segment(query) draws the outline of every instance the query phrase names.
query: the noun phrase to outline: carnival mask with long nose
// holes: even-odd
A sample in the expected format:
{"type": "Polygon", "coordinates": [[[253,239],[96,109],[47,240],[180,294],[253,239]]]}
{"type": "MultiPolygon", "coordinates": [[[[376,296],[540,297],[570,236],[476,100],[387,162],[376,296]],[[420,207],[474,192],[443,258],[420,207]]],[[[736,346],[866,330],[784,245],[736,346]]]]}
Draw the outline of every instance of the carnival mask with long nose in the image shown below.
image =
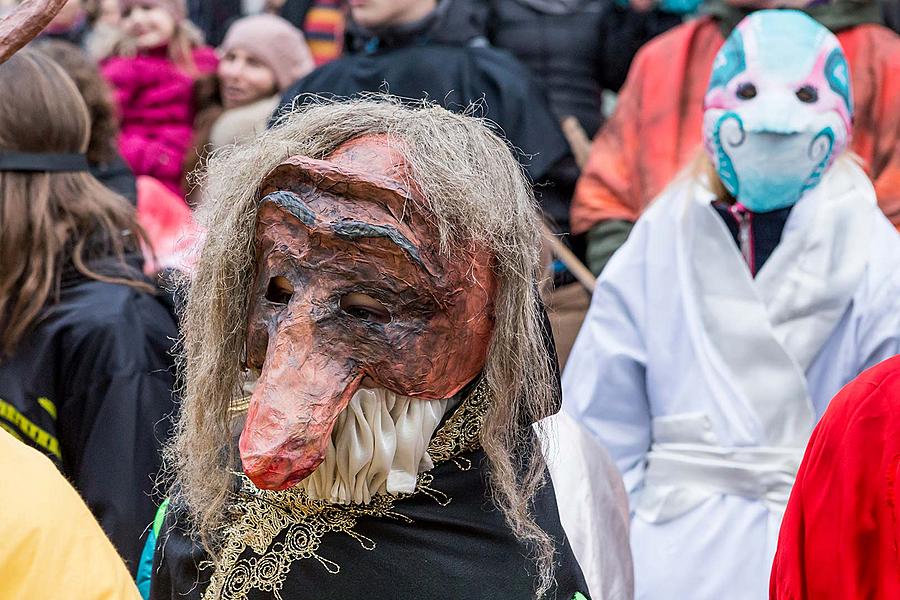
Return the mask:
{"type": "Polygon", "coordinates": [[[807,15],[795,10],[765,10],[752,13],[737,26],[715,58],[710,84],[704,100],[704,144],[724,186],[741,203],[752,212],[765,212],[792,206],[809,190],[815,187],[834,160],[847,146],[851,132],[853,106],[847,60],[835,36],[807,15]]]}
{"type": "Polygon", "coordinates": [[[312,474],[324,460],[335,423],[361,386],[380,388],[406,397],[411,402],[451,398],[478,376],[484,365],[493,328],[494,278],[489,254],[475,246],[441,252],[438,233],[424,199],[410,178],[398,141],[386,136],[367,136],[348,141],[323,161],[297,156],[276,167],[262,183],[256,229],[257,271],[250,308],[247,347],[248,366],[260,370],[239,445],[244,471],[258,488],[279,490],[291,487],[312,474]]]}

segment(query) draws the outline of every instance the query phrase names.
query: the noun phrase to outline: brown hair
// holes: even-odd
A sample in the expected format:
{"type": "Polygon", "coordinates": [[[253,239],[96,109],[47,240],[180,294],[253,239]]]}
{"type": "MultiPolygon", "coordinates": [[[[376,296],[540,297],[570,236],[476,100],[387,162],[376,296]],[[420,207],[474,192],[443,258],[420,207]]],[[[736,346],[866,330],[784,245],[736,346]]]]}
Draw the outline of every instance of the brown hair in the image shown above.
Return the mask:
{"type": "Polygon", "coordinates": [[[39,43],[37,48],[60,65],[73,80],[84,100],[89,111],[91,126],[90,138],[86,154],[90,164],[108,164],[116,158],[116,143],[119,128],[110,88],[99,72],[98,66],[79,48],[73,44],[58,39],[39,43]]]}
{"type": "MultiPolygon", "coordinates": [[[[135,219],[134,211],[127,201],[106,188],[86,172],[22,172],[0,171],[0,258],[0,355],[11,353],[31,326],[39,319],[44,307],[58,297],[63,267],[69,263],[84,276],[97,280],[128,285],[149,291],[154,288],[140,280],[140,275],[125,263],[125,253],[136,251],[144,236],[135,219]],[[99,274],[88,266],[93,259],[115,256],[124,273],[134,272],[134,276],[111,277],[99,274]]],[[[0,67],[0,149],[31,153],[84,153],[88,146],[90,127],[89,112],[74,83],[56,63],[40,52],[25,50],[18,53],[0,67]]]]}

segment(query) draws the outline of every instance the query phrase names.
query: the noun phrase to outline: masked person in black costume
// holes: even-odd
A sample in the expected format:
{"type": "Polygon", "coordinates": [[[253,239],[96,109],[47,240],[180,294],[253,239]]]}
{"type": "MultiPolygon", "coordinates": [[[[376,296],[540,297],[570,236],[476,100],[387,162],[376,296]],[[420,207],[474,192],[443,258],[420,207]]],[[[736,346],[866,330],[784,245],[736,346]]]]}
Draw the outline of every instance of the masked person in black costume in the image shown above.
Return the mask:
{"type": "MultiPolygon", "coordinates": [[[[338,598],[588,598],[588,588],[559,521],[556,498],[542,456],[542,441],[531,424],[558,410],[559,384],[552,344],[537,291],[539,222],[531,190],[507,144],[477,120],[434,107],[405,108],[397,101],[369,100],[309,106],[289,117],[249,146],[237,147],[210,162],[210,182],[219,201],[207,208],[208,237],[191,284],[184,323],[186,398],[171,455],[174,479],[171,500],[160,522],[149,597],[171,599],[338,598]]],[[[624,541],[599,537],[594,542],[605,547],[624,541]]]]}

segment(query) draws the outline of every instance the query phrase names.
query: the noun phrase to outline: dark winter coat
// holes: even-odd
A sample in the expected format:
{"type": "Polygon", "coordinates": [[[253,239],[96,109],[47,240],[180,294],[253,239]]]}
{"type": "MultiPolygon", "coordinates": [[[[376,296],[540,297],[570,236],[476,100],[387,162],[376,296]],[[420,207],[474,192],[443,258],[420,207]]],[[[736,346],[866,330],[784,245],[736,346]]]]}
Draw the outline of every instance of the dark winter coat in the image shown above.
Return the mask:
{"type": "Polygon", "coordinates": [[[551,11],[539,9],[540,3],[518,0],[469,0],[486,4],[488,9],[487,22],[488,37],[495,46],[508,50],[535,73],[548,92],[556,117],[575,116],[591,138],[602,123],[601,94],[603,90],[618,91],[624,82],[632,59],[640,47],[651,38],[681,23],[681,17],[656,10],[640,13],[620,7],[611,0],[586,0],[571,3],[572,9],[551,11]]]}
{"type": "Polygon", "coordinates": [[[117,151],[115,158],[111,162],[102,164],[90,164],[90,173],[106,187],[112,191],[126,198],[132,206],[136,206],[137,200],[136,179],[134,174],[128,165],[117,151]]]}
{"type": "MultiPolygon", "coordinates": [[[[63,275],[59,301],[45,309],[41,319],[25,337],[10,357],[0,359],[0,427],[49,456],[77,489],[134,573],[147,526],[152,522],[156,505],[151,496],[160,466],[160,448],[168,435],[173,409],[174,364],[170,351],[177,333],[171,310],[163,298],[125,285],[106,283],[87,278],[70,268],[63,275]]],[[[122,271],[105,264],[91,263],[91,269],[112,275],[122,271]]]]}

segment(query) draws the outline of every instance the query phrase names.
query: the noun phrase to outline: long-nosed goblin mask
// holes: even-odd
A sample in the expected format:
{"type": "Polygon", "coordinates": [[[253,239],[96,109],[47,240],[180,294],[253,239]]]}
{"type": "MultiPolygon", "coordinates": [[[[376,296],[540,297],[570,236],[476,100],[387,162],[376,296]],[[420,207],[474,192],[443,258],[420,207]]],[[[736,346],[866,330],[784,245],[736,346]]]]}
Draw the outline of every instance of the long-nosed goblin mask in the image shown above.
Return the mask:
{"type": "Polygon", "coordinates": [[[239,444],[244,471],[259,488],[279,490],[291,487],[314,472],[324,459],[335,422],[361,386],[379,387],[414,399],[450,399],[476,377],[484,366],[493,327],[493,303],[496,286],[489,253],[478,248],[457,248],[442,254],[436,227],[421,210],[422,201],[395,140],[381,135],[356,138],[341,146],[324,160],[293,156],[274,169],[261,184],[256,230],[256,276],[251,298],[247,342],[248,367],[261,370],[239,444]]]}

